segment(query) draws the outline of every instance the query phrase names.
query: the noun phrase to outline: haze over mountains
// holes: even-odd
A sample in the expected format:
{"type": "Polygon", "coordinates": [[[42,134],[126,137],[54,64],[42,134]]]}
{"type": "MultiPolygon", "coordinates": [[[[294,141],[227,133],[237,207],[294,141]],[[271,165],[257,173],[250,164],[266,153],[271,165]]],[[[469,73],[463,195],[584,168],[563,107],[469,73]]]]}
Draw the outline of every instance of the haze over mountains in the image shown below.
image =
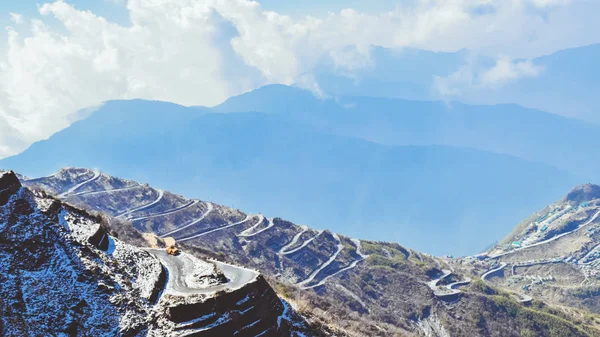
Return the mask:
{"type": "MultiPolygon", "coordinates": [[[[0,166],[34,176],[49,174],[65,166],[91,167],[195,197],[207,199],[256,212],[267,212],[322,229],[329,229],[360,238],[393,240],[426,252],[458,255],[476,253],[509,232],[513,225],[532,211],[549,203],[574,184],[600,181],[600,159],[594,153],[600,146],[599,125],[513,104],[489,105],[471,105],[458,102],[430,100],[440,96],[431,92],[435,78],[447,79],[473,59],[471,52],[464,50],[453,53],[436,53],[414,49],[392,50],[374,47],[371,51],[372,66],[351,74],[334,70],[330,60],[325,56],[316,70],[317,80],[326,93],[323,99],[306,90],[280,85],[270,85],[230,99],[215,107],[185,107],[168,103],[141,100],[108,102],[94,113],[44,141],[38,142],[22,154],[0,161],[0,166]],[[418,101],[390,97],[422,99],[418,101]]],[[[482,87],[478,88],[480,101],[520,101],[524,96],[511,91],[531,93],[532,102],[539,91],[551,102],[562,95],[578,96],[582,107],[591,105],[595,70],[592,61],[598,50],[596,45],[558,52],[532,61],[544,70],[535,78],[522,78],[494,91],[498,95],[493,97],[482,87]]],[[[476,64],[493,66],[493,61],[477,57],[476,64]]],[[[463,91],[465,101],[476,91],[463,91]]],[[[577,109],[562,115],[579,114],[577,109]]]]}
{"type": "MultiPolygon", "coordinates": [[[[254,212],[266,212],[321,229],[330,229],[344,234],[367,239],[398,241],[410,247],[437,254],[465,254],[476,253],[507,232],[525,215],[549,202],[580,180],[577,175],[551,166],[503,154],[446,145],[391,146],[367,141],[358,133],[334,130],[324,122],[320,126],[308,112],[304,121],[292,113],[210,113],[230,109],[235,99],[213,110],[204,108],[189,108],[167,103],[144,101],[121,101],[109,102],[89,117],[54,135],[48,140],[37,143],[20,155],[0,161],[0,166],[35,176],[47,175],[65,166],[91,167],[194,197],[208,199],[254,212]]],[[[435,130],[447,109],[439,103],[405,102],[409,108],[395,107],[396,101],[384,99],[370,99],[373,109],[389,116],[400,116],[399,122],[375,124],[363,121],[377,115],[357,114],[346,118],[340,128],[350,125],[373,125],[370,134],[389,132],[404,119],[422,125],[414,134],[425,133],[427,129],[435,130]],[[429,108],[437,115],[423,120],[419,109],[422,104],[445,109],[429,108]],[[404,114],[391,114],[395,110],[408,112],[404,114]]],[[[309,93],[283,87],[269,87],[239,99],[257,96],[256,101],[271,102],[272,110],[255,107],[252,100],[242,102],[239,109],[278,111],[287,105],[302,109],[302,102],[308,105],[307,111],[321,112],[310,106],[326,105],[333,116],[344,111],[332,105],[335,101],[318,101],[309,93]],[[274,90],[274,95],[265,97],[262,93],[274,90]]],[[[488,130],[469,121],[472,130],[485,134],[488,130]]],[[[582,133],[562,122],[564,133],[582,133]]],[[[551,121],[554,116],[536,112],[530,118],[547,117],[551,121]]],[[[398,135],[414,127],[408,124],[398,128],[398,135]]],[[[496,122],[491,118],[480,123],[486,126],[496,122]]],[[[541,125],[550,125],[545,119],[539,118],[541,125]]]]}
{"type": "MultiPolygon", "coordinates": [[[[372,47],[364,57],[363,62],[366,66],[348,71],[340,70],[331,57],[323,57],[315,72],[316,79],[323,92],[344,96],[364,96],[424,100],[456,100],[476,104],[514,103],[562,115],[575,117],[599,123],[596,92],[600,91],[600,86],[597,80],[600,75],[597,61],[600,57],[600,43],[586,46],[564,50],[536,58],[529,62],[524,60],[514,60],[528,66],[531,75],[520,77],[516,71],[509,72],[505,82],[497,83],[487,83],[485,77],[486,71],[504,66],[510,68],[509,64],[496,64],[497,60],[464,49],[454,52],[437,52],[408,48],[397,50],[378,47],[372,47]]],[[[345,52],[349,55],[358,54],[350,48],[345,52]]]]}
{"type": "Polygon", "coordinates": [[[396,99],[365,97],[339,97],[321,100],[304,90],[275,85],[262,88],[250,93],[231,98],[214,109],[223,112],[257,111],[279,114],[327,132],[360,138],[383,144],[396,145],[429,145],[436,144],[474,148],[492,152],[509,154],[525,159],[548,164],[577,174],[590,179],[599,177],[600,160],[591,155],[600,144],[600,140],[595,136],[600,130],[600,126],[512,104],[491,106],[471,105],[456,102],[446,103],[439,101],[413,101],[396,99]]]}

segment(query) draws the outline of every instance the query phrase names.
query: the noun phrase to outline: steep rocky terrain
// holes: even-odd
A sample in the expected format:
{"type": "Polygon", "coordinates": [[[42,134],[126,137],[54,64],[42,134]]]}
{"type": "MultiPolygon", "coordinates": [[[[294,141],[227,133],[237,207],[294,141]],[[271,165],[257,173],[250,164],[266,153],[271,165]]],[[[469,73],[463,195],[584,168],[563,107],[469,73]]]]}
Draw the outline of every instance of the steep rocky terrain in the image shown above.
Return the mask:
{"type": "Polygon", "coordinates": [[[472,267],[483,263],[482,268],[489,268],[492,272],[486,275],[488,282],[502,288],[519,293],[523,300],[540,299],[559,305],[568,305],[600,313],[600,301],[597,295],[600,294],[600,186],[588,184],[576,187],[560,200],[531,215],[517,226],[506,238],[488,252],[475,258],[459,261],[472,267]]]}
{"type": "Polygon", "coordinates": [[[280,299],[262,276],[254,271],[221,263],[207,262],[185,252],[178,256],[167,255],[162,249],[139,248],[126,243],[110,234],[105,220],[62,202],[39,190],[23,188],[15,174],[0,172],[0,285],[0,335],[5,336],[255,336],[320,336],[320,332],[310,328],[288,303],[280,299]]]}
{"type": "Polygon", "coordinates": [[[85,169],[63,169],[52,176],[23,181],[26,186],[42,189],[80,207],[110,215],[112,228],[120,232],[132,226],[146,235],[157,235],[163,240],[173,240],[187,251],[210,255],[219,260],[234,262],[258,269],[266,275],[279,294],[290,301],[295,308],[311,321],[328,327],[334,335],[368,336],[538,336],[530,333],[538,331],[540,336],[594,336],[598,334],[596,316],[579,309],[557,307],[552,303],[526,301],[517,290],[510,291],[492,279],[500,270],[492,259],[478,258],[459,259],[437,258],[407,249],[397,244],[353,239],[327,231],[318,231],[277,218],[258,214],[249,214],[211,202],[192,200],[141,184],[85,169]]]}

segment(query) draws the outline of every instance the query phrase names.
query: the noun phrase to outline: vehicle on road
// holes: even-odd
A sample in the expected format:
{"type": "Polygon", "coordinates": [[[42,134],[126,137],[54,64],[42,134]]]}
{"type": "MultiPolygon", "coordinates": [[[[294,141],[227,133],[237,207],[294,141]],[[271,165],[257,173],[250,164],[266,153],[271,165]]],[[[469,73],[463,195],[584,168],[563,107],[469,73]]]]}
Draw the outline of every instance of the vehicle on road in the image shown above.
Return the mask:
{"type": "Polygon", "coordinates": [[[168,246],[166,250],[167,254],[171,255],[176,256],[180,255],[180,250],[174,246],[168,246]]]}

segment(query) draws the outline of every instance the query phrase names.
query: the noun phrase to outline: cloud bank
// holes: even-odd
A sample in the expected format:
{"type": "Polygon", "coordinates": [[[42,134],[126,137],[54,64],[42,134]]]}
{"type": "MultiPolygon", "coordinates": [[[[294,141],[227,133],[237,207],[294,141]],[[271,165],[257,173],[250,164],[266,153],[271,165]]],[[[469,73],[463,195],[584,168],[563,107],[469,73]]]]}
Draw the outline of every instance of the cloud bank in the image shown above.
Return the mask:
{"type": "Polygon", "coordinates": [[[131,20],[127,25],[117,24],[88,11],[82,11],[61,0],[39,6],[40,18],[25,18],[16,13],[9,14],[16,25],[7,28],[6,54],[0,57],[0,157],[16,153],[32,142],[43,139],[70,124],[76,111],[108,100],[137,98],[163,100],[186,105],[214,105],[231,96],[271,83],[295,84],[320,92],[311,71],[324,55],[330,56],[339,70],[349,72],[372,64],[369,49],[373,45],[391,48],[413,47],[431,50],[452,51],[464,48],[497,57],[496,64],[488,69],[459,69],[451,77],[436,80],[439,91],[457,95],[463,85],[497,87],[523,76],[534,76],[543,70],[526,59],[563,48],[595,42],[595,19],[590,15],[587,29],[582,22],[582,13],[594,13],[593,8],[600,9],[597,2],[583,0],[577,3],[566,0],[425,0],[400,2],[394,11],[377,14],[365,14],[349,9],[320,16],[292,17],[264,10],[258,2],[243,0],[130,0],[125,3],[131,20]],[[577,19],[579,26],[572,26],[577,19]]]}

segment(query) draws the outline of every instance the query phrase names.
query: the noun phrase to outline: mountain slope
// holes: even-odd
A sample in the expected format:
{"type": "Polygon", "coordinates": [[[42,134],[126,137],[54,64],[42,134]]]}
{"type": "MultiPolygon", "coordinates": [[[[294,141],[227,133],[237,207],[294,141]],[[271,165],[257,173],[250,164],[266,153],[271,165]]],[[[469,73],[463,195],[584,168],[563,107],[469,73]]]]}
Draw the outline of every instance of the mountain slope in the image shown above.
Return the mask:
{"type": "Polygon", "coordinates": [[[468,149],[442,146],[385,146],[356,139],[322,133],[281,116],[256,113],[210,114],[205,111],[161,103],[132,101],[108,103],[88,119],[76,123],[47,140],[35,144],[22,154],[0,161],[1,167],[17,170],[31,176],[45,175],[64,166],[94,167],[113,174],[141,181],[194,197],[210,198],[248,210],[281,215],[302,223],[310,223],[318,229],[329,229],[348,235],[377,240],[386,239],[404,243],[431,253],[471,254],[479,251],[509,230],[507,224],[515,223],[533,208],[546,204],[560,191],[577,182],[572,176],[554,168],[508,156],[468,149]]]}
{"type": "MultiPolygon", "coordinates": [[[[439,96],[434,87],[434,76],[447,77],[464,65],[468,63],[469,51],[461,50],[457,52],[434,52],[412,48],[390,49],[374,46],[369,51],[368,63],[362,68],[345,71],[336,65],[330,54],[324,55],[314,70],[316,80],[323,91],[329,94],[341,96],[352,96],[389,97],[417,100],[428,100],[435,99],[439,96]]],[[[356,51],[349,47],[345,52],[352,53],[356,51]]]]}
{"type": "Polygon", "coordinates": [[[498,245],[480,257],[497,266],[496,271],[489,275],[489,282],[510,291],[518,291],[525,297],[542,299],[551,303],[574,306],[600,314],[600,303],[597,296],[600,285],[600,186],[588,184],[578,186],[569,192],[565,197],[532,214],[523,221],[498,245]]]}
{"type": "Polygon", "coordinates": [[[532,63],[544,70],[538,76],[521,79],[496,91],[480,92],[474,92],[467,98],[475,102],[513,102],[555,113],[572,116],[591,121],[598,124],[600,120],[598,116],[598,103],[596,94],[600,88],[599,76],[600,72],[597,61],[600,56],[600,43],[576,48],[561,50],[551,54],[534,59],[532,63]]]}
{"type": "Polygon", "coordinates": [[[172,238],[187,251],[201,251],[257,268],[267,275],[280,294],[289,299],[299,311],[312,320],[342,329],[334,335],[365,336],[518,336],[535,331],[542,337],[563,333],[567,336],[594,336],[598,331],[593,323],[570,323],[584,316],[596,319],[594,315],[578,310],[547,305],[537,301],[535,306],[517,300],[519,296],[511,292],[501,292],[478,281],[475,277],[488,274],[497,267],[475,259],[457,260],[431,257],[392,243],[357,240],[325,231],[319,231],[260,214],[248,214],[213,203],[188,199],[141,184],[85,169],[64,169],[52,176],[24,181],[25,185],[62,195],[68,202],[119,217],[114,228],[124,229],[131,225],[141,230],[172,238]]]}
{"type": "Polygon", "coordinates": [[[132,246],[108,234],[104,220],[47,196],[44,192],[22,188],[14,173],[0,175],[0,333],[4,336],[47,336],[58,335],[81,336],[203,336],[226,335],[253,336],[261,333],[265,336],[291,336],[322,335],[318,332],[311,332],[306,323],[290,309],[288,304],[281,300],[258,273],[229,265],[205,262],[185,253],[175,257],[165,254],[163,250],[144,249],[132,246]],[[176,269],[169,262],[185,265],[184,271],[176,269]]]}
{"type": "Polygon", "coordinates": [[[505,153],[525,159],[550,165],[595,181],[600,179],[600,161],[594,153],[600,146],[600,140],[595,136],[600,130],[599,126],[511,104],[488,106],[436,101],[412,101],[384,98],[341,96],[322,100],[301,89],[279,85],[271,85],[230,99],[213,109],[223,112],[257,111],[285,116],[305,124],[313,126],[325,132],[360,138],[378,143],[392,145],[442,145],[473,148],[496,153],[505,153]]]}

